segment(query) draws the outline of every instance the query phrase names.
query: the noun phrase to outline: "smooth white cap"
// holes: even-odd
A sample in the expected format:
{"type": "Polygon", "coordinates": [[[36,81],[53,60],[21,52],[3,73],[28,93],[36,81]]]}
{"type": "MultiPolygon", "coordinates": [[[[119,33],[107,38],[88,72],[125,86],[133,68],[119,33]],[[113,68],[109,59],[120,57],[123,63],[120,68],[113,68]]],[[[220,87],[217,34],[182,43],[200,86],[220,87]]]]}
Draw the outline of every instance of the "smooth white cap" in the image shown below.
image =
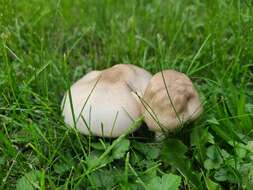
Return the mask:
{"type": "Polygon", "coordinates": [[[129,65],[119,64],[105,70],[99,71],[93,71],[89,73],[72,85],[70,89],[72,99],[70,99],[69,90],[65,95],[62,104],[63,115],[65,121],[70,127],[74,127],[76,122],[76,127],[82,134],[109,137],[116,137],[122,134],[130,127],[134,120],[141,116],[141,104],[137,101],[133,91],[137,91],[142,96],[151,77],[152,77],[150,73],[134,65],[129,65]],[[72,101],[74,117],[73,116],[70,100],[72,101]]]}

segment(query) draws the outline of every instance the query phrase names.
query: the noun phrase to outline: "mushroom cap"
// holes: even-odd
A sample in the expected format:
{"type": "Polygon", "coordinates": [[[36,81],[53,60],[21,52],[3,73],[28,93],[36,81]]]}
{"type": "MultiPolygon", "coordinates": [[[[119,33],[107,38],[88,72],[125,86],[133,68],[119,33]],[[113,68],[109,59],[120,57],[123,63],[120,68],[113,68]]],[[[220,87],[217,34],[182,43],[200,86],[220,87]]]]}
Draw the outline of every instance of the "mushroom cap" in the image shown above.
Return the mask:
{"type": "Polygon", "coordinates": [[[69,91],[65,94],[62,105],[63,114],[65,121],[70,127],[74,127],[76,122],[76,127],[82,134],[109,137],[116,137],[121,135],[130,127],[134,120],[141,116],[141,106],[133,93],[131,88],[129,88],[129,84],[133,85],[133,88],[140,93],[144,93],[147,85],[151,77],[151,74],[144,70],[136,66],[119,64],[107,69],[100,71],[93,71],[87,74],[71,86],[70,90],[71,94],[71,101],[70,100],[69,91]],[[72,103],[74,112],[75,121],[74,121],[70,102],[72,103]]]}
{"type": "Polygon", "coordinates": [[[101,80],[112,84],[115,83],[120,83],[125,82],[131,90],[137,92],[142,97],[144,93],[148,84],[148,83],[152,76],[149,72],[141,68],[134,65],[128,64],[118,64],[108,69],[103,70],[101,77],[101,80]]]}
{"type": "Polygon", "coordinates": [[[146,89],[143,97],[142,106],[142,112],[144,116],[144,119],[148,127],[152,130],[158,132],[165,131],[169,131],[177,128],[181,126],[184,122],[194,120],[202,113],[203,109],[200,101],[199,96],[193,85],[191,81],[185,74],[172,70],[165,70],[154,75],[151,79],[146,89]]]}

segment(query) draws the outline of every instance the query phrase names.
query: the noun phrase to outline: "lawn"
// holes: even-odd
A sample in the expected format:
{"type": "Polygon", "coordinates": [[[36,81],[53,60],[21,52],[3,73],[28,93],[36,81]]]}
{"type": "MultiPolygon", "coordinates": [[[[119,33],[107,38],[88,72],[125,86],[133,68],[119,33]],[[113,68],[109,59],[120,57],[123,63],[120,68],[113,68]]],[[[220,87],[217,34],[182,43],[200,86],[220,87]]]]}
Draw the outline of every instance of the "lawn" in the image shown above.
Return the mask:
{"type": "Polygon", "coordinates": [[[221,0],[91,0],[0,0],[0,189],[16,189],[20,190],[41,189],[143,189],[151,190],[180,189],[208,190],[229,189],[253,189],[253,37],[253,5],[251,1],[221,0]],[[164,141],[155,141],[154,136],[140,120],[134,124],[142,126],[137,132],[115,139],[110,139],[85,136],[67,128],[61,115],[60,104],[64,93],[72,83],[91,70],[107,68],[117,63],[131,63],[144,68],[154,74],[162,69],[174,69],[185,73],[191,78],[199,92],[204,106],[204,112],[194,123],[186,124],[182,129],[170,134],[164,141]]]}

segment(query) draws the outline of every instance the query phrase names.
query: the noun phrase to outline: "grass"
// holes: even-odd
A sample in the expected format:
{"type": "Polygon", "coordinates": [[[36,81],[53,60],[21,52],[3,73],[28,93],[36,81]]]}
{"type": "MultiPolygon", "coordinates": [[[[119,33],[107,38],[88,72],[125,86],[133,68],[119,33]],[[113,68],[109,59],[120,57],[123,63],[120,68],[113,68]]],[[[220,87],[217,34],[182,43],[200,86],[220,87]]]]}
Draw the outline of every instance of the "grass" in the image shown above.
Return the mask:
{"type": "Polygon", "coordinates": [[[108,0],[47,0],[26,1],[22,0],[0,0],[0,150],[0,189],[169,189],[207,189],[211,190],[222,189],[253,189],[253,149],[252,145],[253,135],[253,72],[253,3],[248,0],[239,1],[231,0],[184,1],[170,0],[130,0],[126,1],[108,0]],[[138,65],[154,73],[158,72],[161,64],[163,69],[175,69],[188,74],[201,94],[205,111],[197,121],[186,126],[181,130],[169,136],[166,141],[158,143],[154,141],[152,133],[144,126],[136,133],[115,141],[102,138],[89,138],[67,129],[61,116],[60,103],[64,93],[74,81],[91,70],[107,68],[117,63],[129,63],[138,65]]]}

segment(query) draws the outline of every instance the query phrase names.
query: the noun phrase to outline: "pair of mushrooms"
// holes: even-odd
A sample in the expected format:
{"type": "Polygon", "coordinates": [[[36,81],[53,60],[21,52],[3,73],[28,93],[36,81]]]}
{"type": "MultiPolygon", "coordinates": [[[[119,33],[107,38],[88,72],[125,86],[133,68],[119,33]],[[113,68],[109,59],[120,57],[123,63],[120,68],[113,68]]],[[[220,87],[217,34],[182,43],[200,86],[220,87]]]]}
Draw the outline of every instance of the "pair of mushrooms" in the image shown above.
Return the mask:
{"type": "Polygon", "coordinates": [[[201,114],[202,110],[198,94],[195,89],[190,79],[182,73],[171,70],[166,70],[158,73],[153,76],[147,71],[134,65],[119,64],[107,69],[100,71],[91,71],[71,86],[70,90],[66,92],[62,102],[62,109],[65,122],[71,127],[76,127],[78,131],[84,134],[89,135],[109,137],[117,137],[126,132],[133,122],[142,115],[148,127],[158,135],[162,132],[175,129],[182,125],[184,122],[194,120],[201,114]]]}

